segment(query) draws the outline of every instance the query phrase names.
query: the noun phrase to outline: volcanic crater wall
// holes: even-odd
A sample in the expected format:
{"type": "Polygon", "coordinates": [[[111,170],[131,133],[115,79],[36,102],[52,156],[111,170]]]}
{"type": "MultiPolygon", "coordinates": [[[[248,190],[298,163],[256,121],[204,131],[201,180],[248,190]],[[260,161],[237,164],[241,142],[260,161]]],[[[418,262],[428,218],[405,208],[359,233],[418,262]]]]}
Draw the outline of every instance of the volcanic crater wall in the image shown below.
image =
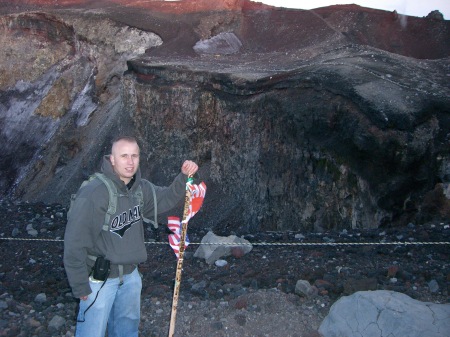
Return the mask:
{"type": "MultiPolygon", "coordinates": [[[[209,227],[228,228],[242,232],[262,230],[316,230],[373,227],[444,220],[450,218],[450,91],[448,85],[449,64],[446,49],[440,47],[434,60],[409,58],[410,48],[402,56],[359,42],[365,34],[352,19],[362,16],[332,10],[313,13],[264,10],[245,12],[207,13],[208,27],[219,33],[234,29],[233,39],[240,41],[234,55],[220,55],[220,34],[207,33],[201,14],[178,16],[180,36],[164,41],[150,29],[172,28],[172,15],[156,14],[153,22],[144,11],[122,13],[132,9],[119,7],[110,15],[103,9],[77,9],[3,15],[0,19],[1,38],[0,119],[0,138],[5,146],[0,162],[2,196],[28,201],[66,204],[81,182],[98,168],[101,157],[109,152],[110,140],[118,134],[135,134],[140,142],[143,175],[158,184],[168,184],[177,173],[182,160],[190,158],[201,164],[200,178],[208,184],[208,197],[203,208],[209,227]],[[322,29],[302,40],[289,27],[299,27],[298,17],[309,20],[322,29]],[[215,37],[215,53],[196,55],[190,42],[200,40],[208,48],[208,37],[215,37]],[[278,32],[270,32],[264,19],[284,23],[278,32]],[[340,33],[342,23],[352,27],[352,35],[340,33]],[[132,26],[122,21],[141,22],[147,29],[132,26]],[[290,31],[289,41],[273,40],[283,38],[285,31],[290,31]]],[[[448,22],[433,22],[430,27],[439,30],[437,45],[449,35],[448,22]]],[[[380,12],[373,16],[368,11],[364,23],[378,22],[380,12]]],[[[387,14],[385,21],[394,26],[396,21],[387,14]]],[[[402,30],[401,35],[412,39],[414,34],[402,30]]],[[[427,24],[424,18],[413,26],[427,24]]]]}
{"type": "MultiPolygon", "coordinates": [[[[428,92],[433,86],[423,85],[423,90],[417,91],[416,83],[425,73],[413,62],[407,62],[389,54],[363,47],[346,47],[335,51],[331,57],[322,57],[293,71],[271,75],[254,73],[248,78],[249,70],[236,72],[230,65],[216,65],[217,71],[206,72],[194,63],[159,62],[142,58],[129,62],[129,70],[124,79],[123,94],[124,106],[135,122],[140,138],[145,139],[153,160],[167,160],[166,166],[185,152],[202,163],[211,162],[211,179],[218,183],[224,191],[238,200],[241,207],[235,210],[250,229],[306,229],[319,231],[332,228],[370,228],[394,222],[403,224],[418,220],[417,213],[424,191],[435,190],[435,185],[448,180],[448,167],[442,158],[448,158],[447,142],[449,125],[445,88],[440,92],[428,92]],[[417,76],[407,78],[410,72],[417,76]]],[[[447,185],[439,185],[438,189],[448,189],[447,185]]],[[[422,221],[426,221],[427,215],[422,213],[422,221]]]]}

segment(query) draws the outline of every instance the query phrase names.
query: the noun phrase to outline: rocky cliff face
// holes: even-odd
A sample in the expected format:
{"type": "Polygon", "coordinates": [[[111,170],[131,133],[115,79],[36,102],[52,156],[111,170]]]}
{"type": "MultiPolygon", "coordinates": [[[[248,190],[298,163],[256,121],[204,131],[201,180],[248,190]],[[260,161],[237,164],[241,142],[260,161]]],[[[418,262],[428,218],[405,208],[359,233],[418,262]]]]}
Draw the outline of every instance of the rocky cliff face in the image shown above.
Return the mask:
{"type": "Polygon", "coordinates": [[[247,224],[253,223],[268,229],[322,228],[376,226],[396,220],[415,221],[421,193],[434,190],[436,184],[448,178],[447,148],[449,124],[445,89],[434,90],[432,85],[439,81],[445,82],[445,73],[439,62],[426,62],[420,67],[417,62],[366,47],[348,46],[313,59],[294,70],[281,74],[276,70],[259,73],[253,67],[239,68],[233,63],[215,62],[214,72],[210,63],[166,62],[140,58],[129,62],[130,71],[124,78],[124,105],[135,123],[140,137],[147,140],[150,158],[164,157],[169,163],[187,153],[203,162],[211,161],[211,177],[226,192],[236,195],[243,208],[239,211],[247,224]],[[430,75],[429,70],[433,68],[433,80],[428,84],[421,81],[430,75]]]}
{"type": "Polygon", "coordinates": [[[26,200],[65,203],[83,179],[97,168],[102,155],[108,153],[110,140],[119,133],[134,133],[141,142],[143,173],[156,183],[165,184],[176,174],[183,159],[191,158],[202,164],[201,177],[211,188],[204,209],[210,227],[227,227],[242,231],[346,228],[371,227],[448,219],[450,215],[450,129],[449,50],[450,24],[435,14],[427,18],[414,18],[352,6],[337,6],[314,11],[280,10],[243,1],[224,1],[219,8],[205,10],[203,1],[188,1],[174,4],[164,4],[164,10],[123,6],[118,2],[108,8],[87,2],[79,8],[45,7],[45,12],[23,12],[4,5],[0,25],[2,44],[0,116],[1,136],[6,148],[0,162],[2,190],[8,195],[26,200]]]}
{"type": "Polygon", "coordinates": [[[1,172],[0,185],[4,195],[10,194],[28,200],[59,201],[61,194],[65,198],[87,171],[93,169],[99,161],[106,141],[103,134],[109,134],[116,123],[115,118],[120,109],[120,84],[127,60],[145,52],[145,49],[162,43],[160,36],[114,22],[105,17],[93,15],[79,16],[75,14],[63,17],[40,12],[5,15],[0,18],[0,28],[2,35],[0,88],[1,92],[0,109],[1,140],[5,147],[0,165],[1,172]]]}

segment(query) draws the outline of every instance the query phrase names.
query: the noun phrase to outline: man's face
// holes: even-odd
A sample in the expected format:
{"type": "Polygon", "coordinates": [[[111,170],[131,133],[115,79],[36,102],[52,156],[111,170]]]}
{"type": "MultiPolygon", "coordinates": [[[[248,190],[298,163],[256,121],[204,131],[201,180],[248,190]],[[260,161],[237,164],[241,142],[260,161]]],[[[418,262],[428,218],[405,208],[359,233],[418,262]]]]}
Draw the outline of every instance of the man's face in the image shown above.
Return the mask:
{"type": "Polygon", "coordinates": [[[113,144],[112,151],[110,158],[114,171],[125,184],[127,185],[136,172],[139,166],[139,147],[136,142],[131,142],[127,140],[120,140],[113,144]]]}

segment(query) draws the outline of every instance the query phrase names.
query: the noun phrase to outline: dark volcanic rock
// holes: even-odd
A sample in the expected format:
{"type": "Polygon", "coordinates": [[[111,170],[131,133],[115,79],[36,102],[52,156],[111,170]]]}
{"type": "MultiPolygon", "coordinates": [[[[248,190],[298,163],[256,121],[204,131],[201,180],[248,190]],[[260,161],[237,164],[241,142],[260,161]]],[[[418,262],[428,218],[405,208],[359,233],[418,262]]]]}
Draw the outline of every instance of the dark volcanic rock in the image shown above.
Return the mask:
{"type": "Polygon", "coordinates": [[[245,232],[263,229],[304,229],[321,231],[332,228],[368,228],[396,224],[421,223],[448,218],[450,214],[449,188],[450,94],[448,86],[450,23],[434,14],[426,18],[416,18],[352,5],[323,8],[312,11],[276,9],[247,1],[193,1],[171,3],[148,2],[141,8],[141,2],[114,3],[81,1],[69,6],[53,4],[47,1],[0,2],[4,15],[0,18],[2,67],[0,110],[0,136],[6,147],[0,163],[2,192],[24,200],[66,203],[83,179],[96,169],[102,155],[108,152],[110,139],[119,133],[134,133],[139,138],[143,152],[142,167],[145,175],[158,184],[169,183],[184,158],[193,158],[202,166],[201,177],[210,186],[204,211],[209,214],[208,226],[245,232]],[[224,38],[218,42],[216,36],[233,36],[232,50],[224,38]],[[199,41],[215,49],[193,48],[199,41]]]}
{"type": "MultiPolygon", "coordinates": [[[[299,60],[295,70],[279,68],[291,66],[284,55],[264,54],[259,61],[244,61],[245,56],[238,55],[241,62],[216,59],[170,61],[144,57],[129,62],[129,71],[124,80],[124,105],[135,121],[141,137],[149,140],[146,144],[158,144],[157,149],[172,149],[170,153],[152,150],[152,156],[165,158],[168,164],[184,152],[191,152],[202,161],[211,161],[211,177],[230,193],[234,193],[245,204],[244,223],[268,229],[354,227],[370,227],[398,220],[403,223],[417,220],[415,211],[420,207],[420,193],[434,189],[435,184],[448,179],[448,169],[440,157],[448,157],[447,136],[449,129],[448,102],[444,64],[437,62],[424,63],[367,47],[349,45],[337,48],[305,62],[299,60]],[[165,112],[167,101],[171,101],[170,113],[165,112]],[[408,197],[408,212],[403,208],[408,197]],[[167,126],[158,131],[158,124],[167,126]]],[[[294,52],[287,57],[297,57],[294,52]]]]}
{"type": "MultiPolygon", "coordinates": [[[[242,256],[226,256],[226,267],[207,264],[204,259],[195,258],[194,253],[207,230],[196,225],[202,214],[198,214],[190,221],[189,232],[191,244],[186,250],[177,313],[176,336],[276,336],[303,337],[319,337],[315,333],[334,302],[343,296],[362,289],[394,290],[424,302],[449,303],[450,277],[449,253],[450,225],[438,224],[401,228],[363,230],[333,231],[324,233],[268,232],[245,236],[253,245],[251,252],[242,256]],[[301,279],[318,288],[318,295],[312,298],[296,295],[296,283],[301,279]],[[420,244],[425,232],[432,244],[420,244]]],[[[0,199],[0,217],[4,220],[0,232],[0,335],[10,337],[47,336],[73,336],[76,322],[77,303],[71,293],[62,263],[64,226],[67,209],[59,205],[24,203],[0,199]],[[16,232],[14,239],[8,236],[16,232]]],[[[146,230],[145,235],[158,241],[147,244],[149,259],[138,267],[143,276],[140,336],[166,336],[171,316],[173,289],[177,261],[163,231],[156,238],[152,230],[146,230]]]]}

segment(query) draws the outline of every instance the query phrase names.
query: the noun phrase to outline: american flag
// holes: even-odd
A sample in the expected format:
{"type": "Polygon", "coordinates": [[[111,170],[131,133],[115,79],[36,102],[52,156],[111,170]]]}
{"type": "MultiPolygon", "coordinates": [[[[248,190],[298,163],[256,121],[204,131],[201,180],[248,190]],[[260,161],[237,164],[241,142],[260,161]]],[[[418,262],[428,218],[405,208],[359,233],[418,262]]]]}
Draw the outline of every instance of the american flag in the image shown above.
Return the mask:
{"type": "MultiPolygon", "coordinates": [[[[177,257],[178,260],[179,256],[179,250],[181,235],[181,225],[180,218],[175,216],[169,216],[168,219],[168,227],[173,233],[168,236],[169,239],[169,243],[177,257]]],[[[189,239],[187,235],[186,234],[185,246],[186,248],[189,244],[189,239]]]]}
{"type": "Polygon", "coordinates": [[[203,182],[198,185],[188,183],[187,186],[190,192],[190,197],[189,210],[188,214],[183,222],[188,222],[200,209],[202,205],[206,192],[206,186],[204,182],[203,182]]]}
{"type": "MultiPolygon", "coordinates": [[[[188,213],[183,223],[187,223],[200,209],[202,205],[206,192],[206,186],[204,182],[203,182],[198,185],[188,183],[187,186],[190,192],[190,197],[189,204],[188,213]]],[[[169,243],[177,257],[177,260],[179,257],[179,251],[181,236],[182,227],[181,225],[180,218],[175,216],[168,216],[168,227],[173,233],[168,236],[169,240],[169,243]]],[[[186,233],[185,247],[189,246],[189,239],[186,233]]]]}

